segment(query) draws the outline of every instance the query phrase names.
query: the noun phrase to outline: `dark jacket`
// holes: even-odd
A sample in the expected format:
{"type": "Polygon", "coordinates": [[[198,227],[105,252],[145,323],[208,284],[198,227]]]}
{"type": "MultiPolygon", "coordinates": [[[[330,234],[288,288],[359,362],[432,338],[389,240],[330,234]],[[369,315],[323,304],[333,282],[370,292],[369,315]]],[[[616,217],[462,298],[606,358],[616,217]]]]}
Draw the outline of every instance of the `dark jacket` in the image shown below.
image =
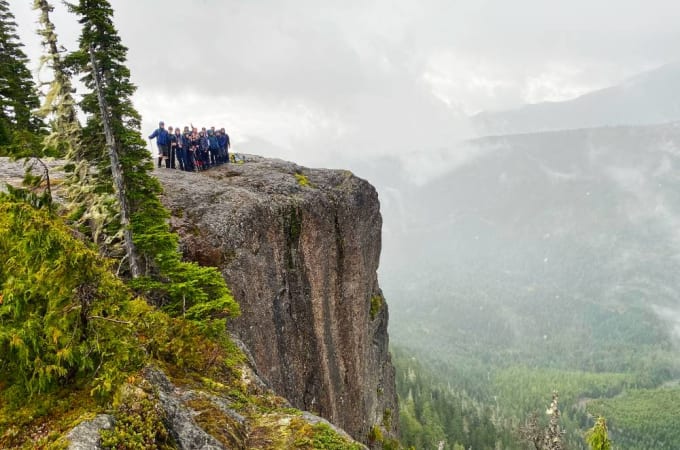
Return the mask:
{"type": "Polygon", "coordinates": [[[149,136],[149,140],[150,139],[156,138],[157,142],[157,145],[168,145],[170,142],[170,136],[167,130],[163,128],[158,128],[149,136]]]}
{"type": "Polygon", "coordinates": [[[209,147],[209,142],[207,137],[205,136],[201,136],[203,137],[199,137],[199,141],[200,149],[203,151],[207,151],[209,147]]]}
{"type": "Polygon", "coordinates": [[[171,134],[169,134],[169,141],[171,148],[175,146],[176,149],[181,147],[181,135],[171,134]]]}
{"type": "Polygon", "coordinates": [[[219,148],[222,149],[226,148],[227,137],[223,134],[221,134],[217,136],[217,137],[219,148]]]}
{"type": "Polygon", "coordinates": [[[217,150],[221,147],[220,146],[218,139],[214,134],[210,134],[208,137],[209,145],[210,150],[217,150]]]}

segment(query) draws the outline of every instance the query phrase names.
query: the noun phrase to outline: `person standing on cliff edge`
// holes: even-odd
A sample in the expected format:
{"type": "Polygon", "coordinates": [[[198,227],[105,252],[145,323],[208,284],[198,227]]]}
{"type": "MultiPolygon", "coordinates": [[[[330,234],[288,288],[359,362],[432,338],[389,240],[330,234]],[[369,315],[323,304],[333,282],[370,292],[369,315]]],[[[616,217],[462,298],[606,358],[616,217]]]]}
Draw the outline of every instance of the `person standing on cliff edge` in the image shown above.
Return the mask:
{"type": "Polygon", "coordinates": [[[169,146],[170,142],[169,135],[168,131],[164,129],[164,122],[160,120],[159,124],[159,128],[155,130],[149,137],[149,139],[156,138],[156,141],[159,153],[158,158],[158,168],[161,168],[161,164],[164,157],[169,164],[168,156],[169,158],[169,146]]]}

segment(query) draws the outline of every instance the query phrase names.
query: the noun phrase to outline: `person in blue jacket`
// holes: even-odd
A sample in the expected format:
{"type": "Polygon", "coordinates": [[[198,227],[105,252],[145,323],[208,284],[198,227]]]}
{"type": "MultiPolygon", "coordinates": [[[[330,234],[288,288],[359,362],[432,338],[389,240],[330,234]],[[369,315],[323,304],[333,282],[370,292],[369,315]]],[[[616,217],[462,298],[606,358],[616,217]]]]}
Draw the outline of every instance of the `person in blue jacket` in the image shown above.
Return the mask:
{"type": "Polygon", "coordinates": [[[208,137],[210,156],[210,165],[213,167],[220,163],[219,156],[219,148],[220,150],[218,138],[215,134],[214,129],[209,129],[207,133],[208,133],[208,137]]]}
{"type": "Polygon", "coordinates": [[[166,167],[170,168],[169,153],[169,146],[170,142],[169,135],[168,131],[164,127],[164,122],[160,120],[159,124],[159,128],[155,130],[149,137],[150,140],[156,138],[156,141],[159,152],[158,161],[158,168],[161,168],[161,162],[165,157],[166,163],[166,167]]]}
{"type": "Polygon", "coordinates": [[[216,134],[217,139],[219,148],[219,162],[222,163],[228,162],[226,160],[226,138],[224,134],[223,134],[221,130],[217,130],[215,134],[216,134]]]}
{"type": "Polygon", "coordinates": [[[229,136],[226,132],[224,128],[221,128],[220,131],[223,136],[224,146],[225,163],[226,162],[230,162],[229,155],[229,149],[231,145],[229,136]]]}

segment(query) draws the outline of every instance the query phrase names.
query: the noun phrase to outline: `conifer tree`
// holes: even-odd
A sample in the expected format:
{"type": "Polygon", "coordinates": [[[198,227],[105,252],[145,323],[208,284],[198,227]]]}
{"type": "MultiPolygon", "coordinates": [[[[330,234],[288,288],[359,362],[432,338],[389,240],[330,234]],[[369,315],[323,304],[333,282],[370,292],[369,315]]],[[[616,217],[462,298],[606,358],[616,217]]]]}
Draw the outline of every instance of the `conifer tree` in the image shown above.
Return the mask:
{"type": "Polygon", "coordinates": [[[54,10],[47,0],[35,0],[33,8],[40,13],[39,18],[40,28],[38,32],[42,39],[42,44],[46,51],[41,60],[41,64],[46,66],[53,72],[53,79],[49,84],[49,88],[39,112],[40,117],[51,119],[51,131],[44,141],[45,146],[58,148],[70,159],[77,159],[80,148],[80,137],[81,131],[77,116],[76,103],[73,96],[73,88],[70,77],[66,70],[58,43],[58,39],[54,25],[50,19],[50,13],[54,10]]]}
{"type": "Polygon", "coordinates": [[[599,416],[595,424],[586,434],[586,441],[592,450],[611,450],[612,446],[612,443],[608,436],[608,430],[605,418],[599,416]]]}
{"type": "MultiPolygon", "coordinates": [[[[127,50],[123,45],[112,21],[113,10],[106,0],[82,0],[77,4],[69,4],[69,9],[79,15],[82,31],[79,40],[79,49],[68,56],[67,61],[70,67],[83,74],[82,80],[90,92],[86,92],[80,105],[88,117],[83,133],[83,149],[82,156],[97,168],[97,176],[93,184],[94,192],[116,197],[116,204],[106,203],[101,207],[99,216],[106,228],[100,247],[107,250],[108,255],[121,258],[124,254],[127,261],[128,274],[135,278],[140,275],[138,255],[136,245],[132,238],[133,231],[130,216],[136,211],[145,211],[148,201],[156,204],[161,185],[147,173],[154,167],[140,135],[141,117],[132,104],[131,96],[137,88],[131,83],[129,69],[125,66],[127,50]],[[104,120],[102,110],[105,114],[114,146],[107,145],[103,131],[104,120]],[[124,252],[119,253],[121,238],[124,252]],[[100,106],[100,94],[105,107],[100,106]],[[112,168],[112,161],[116,161],[116,166],[112,168]],[[119,178],[114,181],[114,173],[119,178]]],[[[91,205],[83,205],[86,211],[91,205]]],[[[144,264],[145,270],[151,264],[144,264]]]]}
{"type": "MultiPolygon", "coordinates": [[[[130,80],[130,72],[126,65],[127,48],[123,45],[113,23],[113,10],[107,0],[81,0],[77,3],[68,4],[70,10],[78,15],[82,30],[79,40],[79,49],[66,57],[66,65],[84,75],[81,79],[90,92],[85,93],[80,105],[88,117],[83,132],[83,156],[97,166],[98,189],[111,193],[115,192],[110,153],[116,152],[122,184],[122,192],[129,207],[130,229],[139,260],[140,277],[131,284],[148,298],[172,312],[196,320],[208,317],[221,317],[238,314],[238,306],[234,301],[220,273],[216,269],[182,261],[178,248],[178,237],[170,232],[168,223],[169,213],[160,202],[161,185],[152,174],[153,164],[140,131],[141,117],[134,107],[131,98],[136,89],[130,80]],[[104,118],[107,123],[108,144],[104,130],[104,118]]],[[[109,236],[126,231],[120,220],[109,227],[109,236]]],[[[134,275],[133,270],[128,270],[128,275],[134,275]]],[[[128,255],[128,263],[133,259],[128,255]]]]}
{"type": "Polygon", "coordinates": [[[73,95],[74,89],[62,55],[65,50],[59,46],[55,27],[50,18],[53,8],[47,0],[34,0],[34,7],[39,13],[39,34],[46,52],[41,59],[41,63],[50,69],[53,75],[43,103],[39,111],[41,117],[50,119],[50,132],[43,140],[43,144],[46,149],[53,149],[69,161],[64,168],[66,175],[66,189],[72,221],[90,235],[93,242],[99,242],[106,226],[114,216],[111,205],[115,204],[115,197],[105,189],[98,189],[97,178],[84,154],[84,148],[82,144],[82,129],[77,117],[77,106],[73,95]]]}
{"type": "Polygon", "coordinates": [[[41,130],[42,122],[31,112],[39,106],[38,94],[28,66],[28,59],[24,52],[16,30],[17,26],[7,0],[0,0],[0,154],[19,153],[23,155],[30,154],[36,142],[33,136],[41,130]]]}

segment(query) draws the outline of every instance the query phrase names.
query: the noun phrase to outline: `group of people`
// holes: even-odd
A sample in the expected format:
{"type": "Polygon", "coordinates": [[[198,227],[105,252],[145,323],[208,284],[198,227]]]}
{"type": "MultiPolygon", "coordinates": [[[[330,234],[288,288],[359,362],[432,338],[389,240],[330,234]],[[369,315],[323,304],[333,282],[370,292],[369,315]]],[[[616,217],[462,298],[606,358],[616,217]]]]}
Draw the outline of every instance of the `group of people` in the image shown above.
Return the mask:
{"type": "Polygon", "coordinates": [[[155,138],[159,152],[158,159],[158,167],[161,168],[164,159],[166,168],[188,171],[198,171],[229,162],[230,139],[224,128],[216,131],[214,126],[207,130],[204,126],[200,131],[195,127],[184,126],[184,129],[169,127],[166,131],[164,122],[160,121],[158,128],[149,136],[150,140],[155,138]]]}

